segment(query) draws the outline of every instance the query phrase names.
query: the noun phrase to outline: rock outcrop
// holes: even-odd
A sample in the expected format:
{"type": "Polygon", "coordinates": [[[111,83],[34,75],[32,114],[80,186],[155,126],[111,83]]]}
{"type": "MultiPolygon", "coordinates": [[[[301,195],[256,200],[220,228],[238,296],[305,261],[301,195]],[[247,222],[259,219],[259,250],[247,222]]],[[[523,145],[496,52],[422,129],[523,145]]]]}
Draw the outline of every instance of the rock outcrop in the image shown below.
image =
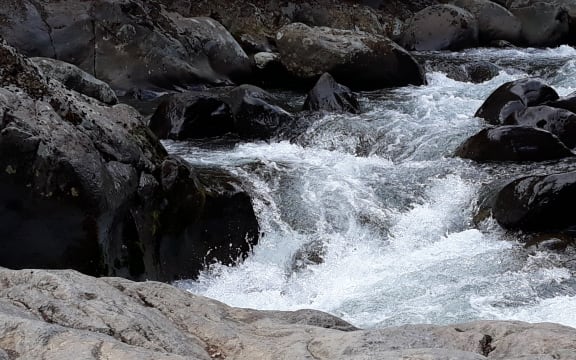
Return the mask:
{"type": "Polygon", "coordinates": [[[172,89],[198,83],[218,83],[243,80],[251,75],[250,60],[241,47],[221,24],[211,18],[185,18],[174,12],[168,12],[156,1],[127,0],[117,1],[110,0],[88,1],[71,0],[39,2],[30,0],[18,1],[8,0],[0,9],[0,35],[4,36],[8,43],[21,50],[25,55],[56,58],[78,66],[85,71],[109,84],[116,90],[127,91],[134,88],[143,89],[172,89]]]}
{"type": "Polygon", "coordinates": [[[308,359],[429,359],[433,360],[530,359],[573,359],[576,355],[576,329],[554,324],[531,324],[519,322],[483,321],[442,326],[428,325],[408,325],[382,329],[360,330],[340,319],[318,311],[302,310],[291,312],[267,311],[233,308],[213,300],[194,295],[166,284],[151,282],[138,283],[118,278],[92,278],[73,271],[11,270],[0,268],[0,355],[10,359],[17,358],[98,359],[104,358],[127,359],[308,359]]]}
{"type": "Polygon", "coordinates": [[[301,23],[293,23],[280,29],[276,38],[281,60],[287,70],[304,82],[313,83],[325,72],[330,73],[336,81],[353,89],[376,89],[394,86],[402,86],[410,84],[420,85],[426,82],[421,68],[411,55],[387,37],[358,31],[340,30],[324,27],[310,27],[301,23]]]}
{"type": "Polygon", "coordinates": [[[46,77],[60,81],[67,88],[99,100],[109,105],[113,105],[118,103],[118,99],[116,95],[109,85],[95,78],[91,75],[71,64],[61,61],[49,58],[30,58],[31,61],[38,66],[46,77]]]}
{"type": "Polygon", "coordinates": [[[259,230],[249,197],[235,180],[223,173],[209,176],[192,168],[182,160],[168,155],[135,109],[123,104],[110,106],[65,88],[61,83],[44,77],[32,63],[0,40],[0,170],[0,265],[15,268],[73,268],[92,275],[112,275],[138,279],[172,280],[183,277],[193,277],[211,261],[220,261],[231,264],[246,255],[258,238],[259,230]]]}

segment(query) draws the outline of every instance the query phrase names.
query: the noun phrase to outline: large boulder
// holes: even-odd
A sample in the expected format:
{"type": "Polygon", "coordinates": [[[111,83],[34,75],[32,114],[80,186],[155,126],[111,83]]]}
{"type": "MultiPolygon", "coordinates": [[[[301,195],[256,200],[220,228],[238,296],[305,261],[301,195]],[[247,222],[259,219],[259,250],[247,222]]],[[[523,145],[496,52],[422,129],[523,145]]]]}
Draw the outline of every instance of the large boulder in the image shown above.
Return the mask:
{"type": "Polygon", "coordinates": [[[558,99],[559,97],[555,90],[538,79],[530,78],[527,78],[505,83],[495,90],[485,101],[475,114],[476,117],[482,118],[492,125],[499,125],[504,124],[506,119],[515,112],[520,111],[530,106],[534,106],[558,99]]]}
{"type": "Polygon", "coordinates": [[[501,126],[496,128],[484,129],[464,142],[456,151],[456,156],[481,162],[488,161],[537,161],[557,159],[574,155],[556,136],[547,131],[531,127],[519,126],[501,126]]]}
{"type": "Polygon", "coordinates": [[[99,100],[107,104],[113,105],[119,102],[116,95],[109,85],[97,79],[74,65],[62,61],[49,58],[41,58],[38,57],[29,59],[38,66],[46,77],[60,81],[65,86],[70,89],[99,100]]]}
{"type": "Polygon", "coordinates": [[[511,124],[536,127],[546,130],[555,135],[568,147],[572,148],[576,147],[576,114],[567,110],[542,105],[527,108],[514,113],[507,118],[506,123],[511,124]]]}
{"type": "Polygon", "coordinates": [[[93,278],[73,271],[13,270],[0,269],[0,355],[7,354],[6,358],[47,359],[87,359],[98,358],[146,360],[161,359],[173,360],[196,359],[314,359],[323,360],[384,359],[477,360],[488,359],[547,359],[568,360],[576,357],[576,329],[552,323],[530,324],[522,322],[484,321],[445,325],[406,325],[381,329],[361,330],[332,315],[312,310],[284,311],[263,311],[235,308],[166,284],[151,281],[138,283],[118,278],[93,278]]]}
{"type": "Polygon", "coordinates": [[[360,106],[354,93],[347,87],[337,83],[329,73],[324,73],[319,79],[315,86],[310,90],[303,106],[304,110],[318,111],[341,112],[348,112],[356,114],[360,113],[360,106]]]}
{"type": "Polygon", "coordinates": [[[15,268],[73,268],[92,275],[113,275],[139,279],[172,280],[183,277],[193,277],[211,261],[231,263],[245,255],[258,238],[258,226],[249,198],[229,176],[221,175],[209,182],[182,160],[168,156],[136,110],[126,105],[107,106],[100,102],[67,89],[59,82],[46,80],[33,64],[4,43],[0,43],[0,169],[0,265],[15,268]]]}
{"type": "Polygon", "coordinates": [[[391,40],[383,36],[356,31],[340,30],[324,27],[310,27],[301,23],[293,23],[280,29],[276,39],[282,62],[289,72],[309,83],[316,81],[323,73],[328,72],[334,77],[337,82],[355,89],[374,89],[395,86],[402,86],[410,84],[420,85],[425,82],[423,71],[411,55],[391,40]]]}
{"type": "Polygon", "coordinates": [[[76,1],[72,0],[41,2],[23,0],[20,4],[0,7],[0,24],[0,35],[4,35],[10,44],[22,50],[28,56],[53,57],[75,65],[109,84],[116,90],[128,91],[133,88],[150,89],[171,89],[198,83],[218,83],[244,80],[251,75],[251,65],[248,57],[237,43],[221,24],[210,18],[184,18],[176,13],[167,11],[155,1],[125,0],[76,1]]]}
{"type": "Polygon", "coordinates": [[[521,37],[521,32],[522,26],[519,20],[512,13],[502,6],[494,2],[487,0],[455,0],[453,4],[466,10],[473,14],[478,21],[479,37],[481,43],[487,44],[493,41],[500,40],[504,40],[516,44],[520,43],[521,37]]]}
{"type": "Polygon", "coordinates": [[[278,105],[278,100],[271,94],[255,86],[249,85],[242,85],[230,90],[215,89],[211,91],[197,92],[186,92],[172,95],[161,103],[152,117],[149,125],[152,131],[161,139],[187,139],[213,137],[233,133],[247,139],[263,139],[270,138],[283,123],[289,122],[292,118],[291,114],[278,105]]]}
{"type": "Polygon", "coordinates": [[[495,219],[504,228],[517,230],[540,231],[561,231],[574,228],[576,222],[570,210],[576,200],[576,172],[568,172],[559,174],[524,177],[513,181],[502,189],[498,194],[492,211],[495,219]]]}
{"type": "Polygon", "coordinates": [[[510,11],[519,19],[522,24],[522,38],[524,45],[538,47],[551,46],[555,46],[564,42],[569,33],[571,19],[565,7],[553,1],[523,0],[518,1],[512,1],[509,5],[510,11]]]}
{"type": "Polygon", "coordinates": [[[478,46],[479,36],[478,22],[473,14],[459,7],[448,4],[441,4],[428,7],[418,12],[411,18],[403,32],[400,42],[402,46],[409,50],[416,50],[420,51],[431,50],[459,50],[465,48],[478,46]]]}
{"type": "Polygon", "coordinates": [[[191,91],[172,95],[166,100],[162,101],[150,119],[149,126],[156,136],[161,139],[188,139],[212,137],[226,134],[234,130],[234,126],[233,115],[229,106],[222,98],[221,94],[215,93],[191,91]]]}

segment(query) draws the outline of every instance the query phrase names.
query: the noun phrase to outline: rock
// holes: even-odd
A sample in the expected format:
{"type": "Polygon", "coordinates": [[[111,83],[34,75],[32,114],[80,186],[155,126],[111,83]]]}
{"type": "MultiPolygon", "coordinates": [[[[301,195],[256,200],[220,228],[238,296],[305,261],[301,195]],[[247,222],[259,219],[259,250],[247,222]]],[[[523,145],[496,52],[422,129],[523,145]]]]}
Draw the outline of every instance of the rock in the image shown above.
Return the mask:
{"type": "Polygon", "coordinates": [[[479,35],[480,43],[487,44],[493,41],[503,40],[511,43],[518,44],[521,39],[521,23],[516,17],[505,8],[489,0],[455,0],[453,4],[468,11],[475,16],[478,21],[479,35]]]}
{"type": "Polygon", "coordinates": [[[555,135],[568,147],[572,148],[576,147],[576,114],[567,110],[546,106],[534,106],[521,110],[510,115],[506,121],[507,124],[515,124],[540,128],[546,130],[555,135]]]}
{"type": "Polygon", "coordinates": [[[481,83],[490,80],[495,77],[499,75],[501,69],[496,65],[490,62],[484,61],[477,61],[473,62],[465,63],[464,67],[472,83],[481,83]]]}
{"type": "Polygon", "coordinates": [[[249,85],[242,85],[229,91],[216,89],[202,92],[187,92],[173,95],[162,102],[150,120],[150,128],[161,139],[167,138],[176,139],[204,138],[224,135],[228,133],[234,133],[248,139],[271,137],[282,124],[291,120],[292,115],[277,105],[278,101],[274,96],[255,86],[249,85]]]}
{"type": "Polygon", "coordinates": [[[576,94],[572,93],[567,96],[559,98],[559,99],[552,101],[546,103],[545,105],[561,109],[564,109],[574,113],[576,113],[576,94]]]}
{"type": "Polygon", "coordinates": [[[509,6],[510,11],[519,19],[522,24],[522,37],[524,45],[537,47],[554,46],[563,43],[570,30],[570,18],[565,8],[552,2],[542,1],[529,1],[523,0],[516,2],[512,2],[509,6]]]}
{"type": "Polygon", "coordinates": [[[348,112],[356,114],[361,112],[359,103],[354,93],[347,87],[339,84],[334,80],[330,74],[324,73],[320,78],[312,90],[308,94],[303,107],[305,110],[318,111],[322,110],[332,112],[348,112]]]}
{"type": "Polygon", "coordinates": [[[221,94],[206,92],[193,92],[191,91],[173,95],[162,102],[160,104],[150,120],[149,127],[159,139],[188,139],[212,137],[222,135],[234,131],[234,124],[233,115],[229,105],[223,100],[221,94]]]}
{"type": "Polygon", "coordinates": [[[13,270],[0,269],[0,349],[11,357],[72,359],[76,358],[161,359],[308,359],[430,359],[437,360],[460,359],[534,359],[551,358],[567,360],[576,356],[576,329],[555,324],[530,324],[521,322],[485,321],[446,325],[407,325],[382,329],[359,330],[335,316],[312,310],[302,310],[293,312],[267,311],[233,308],[219,302],[193,294],[166,284],[151,282],[138,283],[118,278],[92,278],[73,271],[13,270]]]}
{"type": "Polygon", "coordinates": [[[393,86],[402,86],[410,84],[420,85],[425,82],[423,71],[410,54],[386,37],[357,31],[341,30],[323,27],[312,28],[300,23],[293,23],[280,29],[276,39],[282,62],[287,70],[303,81],[308,82],[316,81],[319,76],[326,72],[330,73],[337,82],[354,89],[375,89],[393,86]]]}
{"type": "Polygon", "coordinates": [[[11,45],[23,50],[30,56],[53,57],[72,64],[109,84],[116,90],[127,91],[135,88],[148,90],[171,89],[202,83],[220,83],[234,81],[242,82],[251,76],[251,67],[249,58],[225,28],[213,19],[205,18],[185,18],[174,12],[167,12],[157,1],[123,0],[75,1],[71,0],[40,2],[24,0],[18,6],[3,6],[0,10],[0,18],[9,19],[0,23],[0,35],[4,35],[11,45]],[[28,36],[10,35],[17,31],[28,36]],[[23,23],[29,28],[22,32],[23,23]]]}
{"type": "Polygon", "coordinates": [[[0,42],[0,179],[0,265],[15,268],[73,268],[88,274],[122,276],[135,279],[159,279],[169,281],[183,277],[193,277],[215,258],[227,264],[242,257],[258,239],[259,230],[249,199],[238,184],[223,174],[213,179],[213,185],[200,180],[200,175],[181,159],[170,156],[150,131],[136,110],[126,105],[107,106],[96,100],[66,89],[60,82],[46,80],[33,64],[4,43],[0,42]],[[215,216],[219,218],[218,226],[213,225],[215,216]]]}
{"type": "Polygon", "coordinates": [[[95,78],[91,75],[71,64],[61,61],[48,58],[32,58],[31,61],[38,66],[46,77],[60,81],[67,88],[99,100],[106,104],[113,105],[119,102],[113,90],[105,83],[95,78]]]}
{"type": "Polygon", "coordinates": [[[486,161],[539,161],[557,159],[575,155],[556,136],[547,131],[531,127],[519,126],[501,126],[496,128],[484,129],[464,142],[456,151],[456,156],[481,162],[486,161]]]}
{"type": "Polygon", "coordinates": [[[469,12],[457,6],[446,4],[441,4],[428,7],[420,11],[413,16],[408,23],[401,37],[400,44],[408,50],[428,51],[426,50],[459,50],[465,48],[474,47],[478,45],[478,23],[475,17],[469,12]]]}
{"type": "Polygon", "coordinates": [[[555,90],[542,82],[542,80],[531,78],[522,79],[505,83],[494,91],[485,101],[473,116],[485,119],[489,123],[493,125],[503,124],[508,117],[515,112],[525,109],[526,107],[539,105],[549,101],[553,101],[559,98],[555,90]]]}
{"type": "Polygon", "coordinates": [[[528,176],[513,181],[502,189],[498,194],[493,210],[493,216],[501,226],[507,229],[534,231],[561,231],[576,225],[573,217],[569,211],[576,198],[576,172],[570,172],[543,176],[528,176]]]}
{"type": "Polygon", "coordinates": [[[231,108],[234,115],[234,130],[241,136],[245,138],[256,138],[263,139],[270,138],[281,125],[292,120],[292,115],[278,105],[279,101],[271,94],[255,86],[249,85],[240,85],[232,90],[228,95],[227,100],[231,108]]]}

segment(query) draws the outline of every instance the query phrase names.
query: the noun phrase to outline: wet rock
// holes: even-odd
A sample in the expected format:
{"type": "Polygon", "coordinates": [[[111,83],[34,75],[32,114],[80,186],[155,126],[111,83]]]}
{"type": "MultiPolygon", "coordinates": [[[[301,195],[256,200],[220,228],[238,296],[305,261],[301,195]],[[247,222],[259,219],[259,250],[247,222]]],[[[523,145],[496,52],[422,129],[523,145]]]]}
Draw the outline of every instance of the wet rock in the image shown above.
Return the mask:
{"type": "Polygon", "coordinates": [[[556,324],[530,324],[521,322],[483,321],[440,326],[432,325],[407,325],[381,329],[361,330],[331,315],[314,310],[286,311],[261,311],[237,308],[157,282],[133,282],[118,278],[93,278],[71,271],[20,270],[14,271],[0,268],[0,349],[13,357],[25,355],[31,358],[69,358],[71,353],[77,358],[103,357],[125,359],[207,359],[216,358],[236,359],[257,358],[282,359],[433,359],[437,360],[460,359],[480,360],[488,358],[503,359],[552,358],[563,360],[573,359],[576,352],[576,329],[556,324]]]}
{"type": "Polygon", "coordinates": [[[410,54],[386,37],[356,31],[340,30],[323,27],[312,28],[300,23],[293,23],[280,29],[277,36],[277,43],[282,62],[287,69],[302,81],[310,83],[317,80],[322,73],[328,72],[340,83],[353,89],[375,89],[394,86],[403,86],[409,84],[420,85],[425,82],[424,76],[420,67],[410,54]]]}
{"type": "Polygon", "coordinates": [[[567,110],[546,106],[534,106],[521,110],[510,115],[506,120],[506,124],[513,124],[536,127],[546,130],[555,135],[568,147],[572,148],[576,147],[576,114],[567,110]]]}
{"type": "Polygon", "coordinates": [[[134,88],[151,90],[158,89],[172,89],[198,83],[218,83],[234,81],[242,81],[251,76],[250,60],[240,46],[222,25],[210,18],[185,18],[174,12],[168,12],[155,1],[125,0],[74,1],[70,0],[43,2],[24,0],[17,6],[3,6],[0,10],[0,17],[9,20],[0,22],[0,34],[5,35],[10,44],[25,51],[27,55],[34,56],[52,57],[75,65],[111,85],[116,90],[127,91],[134,88]],[[11,36],[18,31],[29,36],[11,36]],[[23,24],[27,24],[29,28],[21,32],[23,24]]]}
{"type": "Polygon", "coordinates": [[[229,105],[223,100],[221,94],[206,92],[186,92],[173,95],[167,99],[160,103],[150,120],[149,127],[159,139],[189,139],[211,137],[225,134],[234,131],[234,126],[233,115],[229,105]]]}
{"type": "Polygon", "coordinates": [[[60,81],[65,86],[70,89],[99,100],[106,104],[113,105],[119,102],[116,95],[109,85],[95,78],[91,75],[71,64],[61,61],[48,58],[38,58],[31,58],[32,62],[38,66],[46,77],[60,81]]]}
{"type": "Polygon", "coordinates": [[[33,64],[4,43],[0,43],[0,167],[0,265],[15,268],[71,268],[93,275],[111,275],[139,279],[172,280],[183,277],[193,277],[216,257],[217,261],[230,262],[242,257],[242,253],[258,240],[258,227],[249,200],[239,185],[216,177],[213,183],[233,187],[234,191],[211,191],[216,186],[203,184],[194,170],[182,160],[170,156],[150,131],[137,111],[126,105],[107,106],[96,100],[66,89],[60,82],[46,80],[33,64]],[[216,239],[205,232],[214,230],[213,219],[219,214],[220,237],[216,239]]]}
{"type": "Polygon", "coordinates": [[[521,23],[515,16],[504,7],[489,0],[455,0],[453,4],[466,10],[473,14],[478,21],[479,35],[479,39],[482,43],[486,44],[493,41],[502,40],[517,44],[521,41],[521,23]]]}
{"type": "Polygon", "coordinates": [[[485,119],[489,123],[495,125],[503,124],[507,118],[515,112],[520,111],[530,106],[534,106],[558,99],[558,95],[555,90],[538,79],[531,78],[527,78],[505,83],[491,94],[477,111],[474,116],[485,119]]]}
{"type": "Polygon", "coordinates": [[[400,44],[408,50],[459,50],[465,48],[478,46],[478,23],[475,17],[469,12],[457,6],[443,4],[441,5],[434,5],[420,11],[413,16],[408,23],[401,37],[400,44]]]}
{"type": "Polygon", "coordinates": [[[542,176],[528,176],[513,181],[502,189],[498,195],[493,210],[493,216],[501,226],[508,229],[534,231],[560,231],[574,227],[576,223],[570,211],[566,210],[571,208],[576,198],[576,172],[565,173],[542,176]]]}
{"type": "Polygon", "coordinates": [[[271,137],[282,124],[291,120],[292,115],[276,104],[280,103],[275,97],[267,92],[255,86],[249,85],[242,85],[231,90],[223,89],[215,89],[211,91],[195,92],[186,92],[172,95],[161,103],[152,117],[149,125],[151,129],[159,138],[184,139],[204,138],[224,135],[228,133],[234,133],[248,139],[271,137]]]}
{"type": "Polygon", "coordinates": [[[570,17],[565,8],[553,2],[543,1],[522,0],[520,1],[514,1],[509,4],[510,11],[519,19],[522,24],[522,37],[524,45],[538,47],[551,46],[555,46],[563,43],[570,30],[570,17]]]}
{"type": "Polygon", "coordinates": [[[356,114],[361,112],[359,103],[354,93],[347,87],[337,83],[329,73],[325,73],[320,78],[312,90],[308,94],[303,107],[305,110],[318,111],[322,110],[332,112],[348,112],[356,114]]]}
{"type": "Polygon", "coordinates": [[[546,103],[545,105],[561,109],[564,109],[569,111],[573,113],[576,113],[576,94],[572,93],[567,96],[559,98],[559,99],[552,101],[546,103]]]}
{"type": "Polygon", "coordinates": [[[499,75],[501,69],[496,65],[490,62],[484,61],[478,61],[476,62],[471,62],[464,65],[465,69],[469,77],[471,82],[476,83],[481,83],[489,80],[499,75]]]}
{"type": "Polygon", "coordinates": [[[258,138],[263,139],[270,138],[283,123],[289,122],[292,118],[291,114],[278,105],[278,100],[271,94],[255,86],[249,85],[242,85],[232,90],[228,95],[227,100],[234,115],[234,131],[244,138],[258,138]]]}
{"type": "Polygon", "coordinates": [[[520,126],[503,126],[495,128],[484,129],[464,142],[456,151],[456,156],[481,162],[486,161],[539,161],[563,158],[575,155],[556,136],[547,131],[530,127],[520,126]]]}

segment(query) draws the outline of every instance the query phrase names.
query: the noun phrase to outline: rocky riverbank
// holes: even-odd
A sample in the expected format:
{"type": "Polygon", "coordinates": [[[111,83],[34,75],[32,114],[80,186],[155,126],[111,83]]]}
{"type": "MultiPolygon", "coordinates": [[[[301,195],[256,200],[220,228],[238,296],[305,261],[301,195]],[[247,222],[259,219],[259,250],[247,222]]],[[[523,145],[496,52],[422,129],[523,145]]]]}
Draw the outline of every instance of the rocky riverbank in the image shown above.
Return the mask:
{"type": "Polygon", "coordinates": [[[483,321],[445,326],[425,325],[411,325],[375,330],[360,330],[341,320],[325,313],[309,310],[290,312],[267,311],[233,308],[213,300],[191,294],[166,284],[154,282],[134,282],[119,278],[94,278],[72,271],[21,270],[15,271],[0,268],[0,359],[214,359],[429,359],[433,360],[530,359],[574,359],[576,355],[576,330],[555,324],[530,324],[519,322],[483,321]]]}
{"type": "MultiPolygon", "coordinates": [[[[576,359],[576,330],[558,325],[509,322],[479,322],[447,326],[415,325],[376,330],[359,330],[341,320],[317,311],[272,312],[238,309],[155,282],[135,283],[125,279],[170,281],[194,276],[214,262],[232,265],[246,258],[262,236],[253,204],[243,185],[226,171],[189,164],[165,150],[158,138],[180,140],[230,136],[236,141],[286,139],[305,130],[317,111],[362,113],[354,91],[426,84],[425,69],[410,51],[456,50],[481,46],[551,46],[574,43],[576,11],[573,2],[459,0],[455,1],[353,1],[319,0],[287,2],[102,0],[98,1],[4,1],[0,13],[0,266],[11,268],[74,269],[91,276],[122,276],[98,279],[69,270],[0,270],[0,358],[99,358],[358,359],[576,359]],[[291,106],[256,85],[311,91],[302,108],[291,106]],[[153,108],[151,120],[126,104],[118,101],[144,101],[153,108]]],[[[476,161],[536,161],[574,157],[575,96],[562,97],[540,81],[522,79],[495,90],[475,116],[486,119],[486,128],[459,147],[457,155],[476,161]]],[[[576,176],[572,173],[544,174],[499,182],[489,199],[482,199],[481,220],[492,215],[503,228],[534,233],[547,232],[562,239],[553,245],[561,250],[573,244],[574,219],[565,210],[575,199],[576,176]]],[[[489,63],[447,65],[451,76],[466,81],[483,82],[498,74],[499,68],[489,63]]]]}

